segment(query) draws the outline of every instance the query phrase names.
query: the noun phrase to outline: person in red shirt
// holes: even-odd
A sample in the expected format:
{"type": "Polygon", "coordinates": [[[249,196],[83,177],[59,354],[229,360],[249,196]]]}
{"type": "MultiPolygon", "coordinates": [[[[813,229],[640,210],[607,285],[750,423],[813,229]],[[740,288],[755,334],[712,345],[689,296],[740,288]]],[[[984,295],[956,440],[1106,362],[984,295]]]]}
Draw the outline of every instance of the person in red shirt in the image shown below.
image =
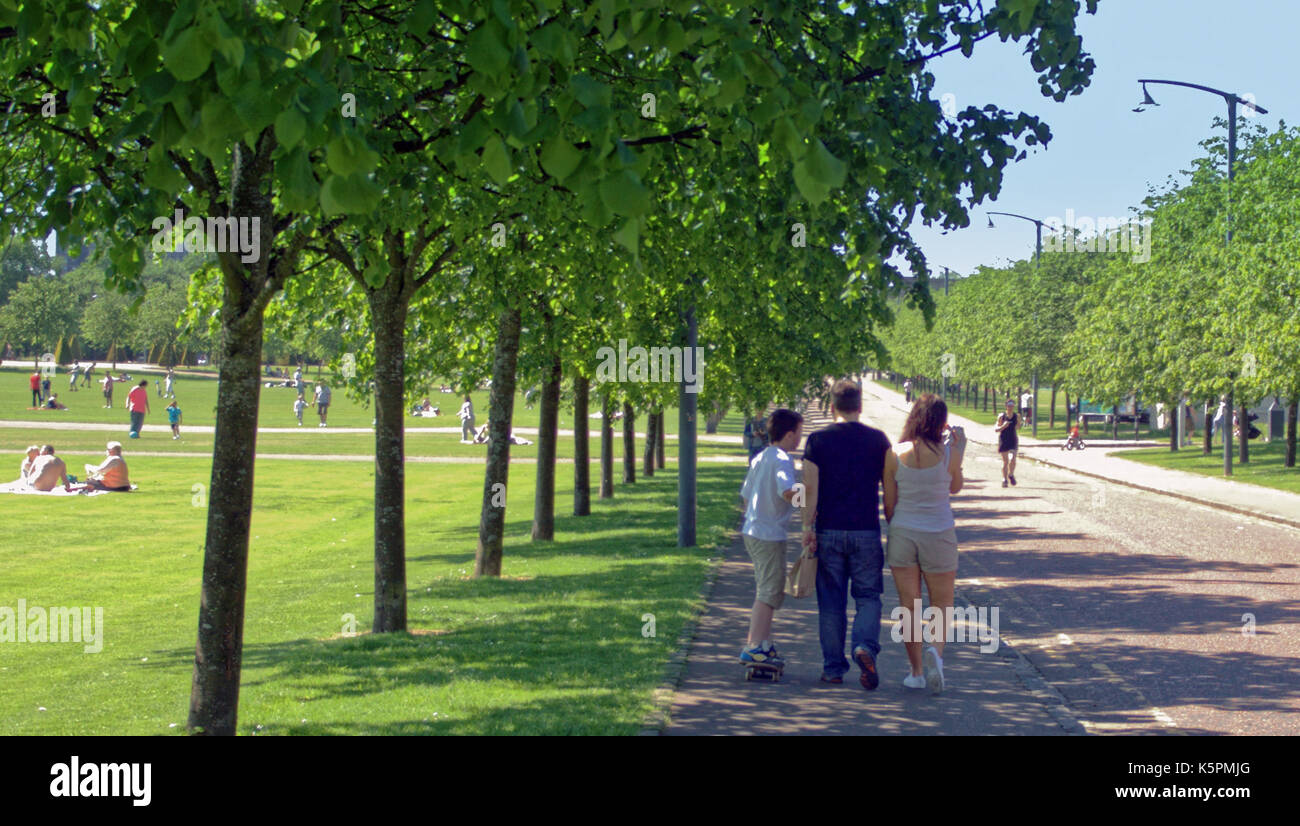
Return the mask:
{"type": "Polygon", "coordinates": [[[149,411],[148,391],[147,387],[148,381],[143,378],[128,394],[126,405],[130,416],[130,438],[138,438],[142,428],[145,416],[149,411]]]}
{"type": "Polygon", "coordinates": [[[33,372],[29,381],[30,387],[33,397],[33,408],[39,408],[41,404],[41,379],[38,372],[33,372]]]}

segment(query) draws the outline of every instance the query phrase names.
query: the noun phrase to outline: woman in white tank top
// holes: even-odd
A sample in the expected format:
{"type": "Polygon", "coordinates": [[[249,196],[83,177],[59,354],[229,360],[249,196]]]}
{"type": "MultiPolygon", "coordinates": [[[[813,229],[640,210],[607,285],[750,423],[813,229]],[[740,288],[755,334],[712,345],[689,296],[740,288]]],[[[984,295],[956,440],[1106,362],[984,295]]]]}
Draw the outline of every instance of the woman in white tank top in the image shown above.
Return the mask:
{"type": "Polygon", "coordinates": [[[962,489],[961,465],[967,440],[959,427],[948,427],[946,403],[931,393],[918,398],[905,424],[900,440],[887,455],[883,475],[883,495],[885,515],[890,530],[886,556],[898,590],[901,613],[890,617],[901,622],[911,670],[903,685],[909,688],[928,687],[937,694],[945,687],[942,656],[953,602],[957,557],[955,525],[949,497],[962,489]],[[921,578],[930,594],[930,605],[941,613],[934,624],[933,644],[924,647],[921,599],[921,578]]]}

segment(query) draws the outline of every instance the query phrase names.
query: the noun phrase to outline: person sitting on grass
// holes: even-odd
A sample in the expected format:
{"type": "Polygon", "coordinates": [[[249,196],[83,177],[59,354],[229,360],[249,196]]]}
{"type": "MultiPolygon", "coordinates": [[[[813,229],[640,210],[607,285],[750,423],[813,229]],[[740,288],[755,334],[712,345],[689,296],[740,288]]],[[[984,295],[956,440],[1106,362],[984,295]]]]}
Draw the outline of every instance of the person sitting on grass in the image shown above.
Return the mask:
{"type": "Polygon", "coordinates": [[[64,410],[68,408],[63,404],[57,400],[57,394],[51,394],[43,406],[43,409],[64,410]]]}
{"type": "Polygon", "coordinates": [[[50,445],[46,445],[41,448],[40,454],[34,461],[28,476],[28,481],[31,487],[38,491],[49,492],[53,490],[57,482],[62,481],[65,490],[71,490],[66,471],[66,466],[62,459],[54,455],[54,448],[50,445]]]}
{"type": "Polygon", "coordinates": [[[36,459],[40,454],[41,448],[37,445],[32,445],[27,448],[25,460],[21,463],[20,476],[19,481],[27,482],[33,465],[36,459]]]}
{"type": "Polygon", "coordinates": [[[106,444],[107,458],[98,465],[85,465],[88,480],[76,490],[130,491],[127,466],[122,455],[122,446],[120,442],[112,441],[106,444]]]}
{"type": "Polygon", "coordinates": [[[794,411],[782,408],[772,412],[768,429],[772,442],[753,459],[741,491],[746,510],[742,530],[743,540],[754,567],[756,594],[751,610],[748,640],[740,655],[740,662],[745,665],[764,664],[779,668],[784,665],[770,639],[773,614],[782,606],[785,594],[787,525],[793,512],[792,501],[795,495],[796,471],[788,452],[798,447],[802,429],[802,417],[794,411]]]}
{"type": "Polygon", "coordinates": [[[174,440],[179,439],[180,437],[179,427],[182,420],[182,412],[175,400],[173,400],[166,409],[174,440]]]}

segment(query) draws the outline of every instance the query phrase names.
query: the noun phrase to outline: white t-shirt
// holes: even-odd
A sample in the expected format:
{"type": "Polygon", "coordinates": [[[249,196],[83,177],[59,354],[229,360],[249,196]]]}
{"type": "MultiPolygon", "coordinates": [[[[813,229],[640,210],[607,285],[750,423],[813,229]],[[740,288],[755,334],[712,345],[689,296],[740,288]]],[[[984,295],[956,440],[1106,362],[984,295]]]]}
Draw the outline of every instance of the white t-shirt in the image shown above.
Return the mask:
{"type": "Polygon", "coordinates": [[[1032,406],[1032,394],[1029,392],[1025,392],[1027,393],[1022,394],[1021,401],[1021,408],[1026,409],[1032,406]]]}
{"type": "Polygon", "coordinates": [[[793,505],[781,495],[794,487],[795,481],[795,467],[789,455],[778,446],[770,445],[753,459],[741,492],[747,508],[741,533],[761,540],[782,541],[786,539],[787,526],[793,512],[793,505]]]}

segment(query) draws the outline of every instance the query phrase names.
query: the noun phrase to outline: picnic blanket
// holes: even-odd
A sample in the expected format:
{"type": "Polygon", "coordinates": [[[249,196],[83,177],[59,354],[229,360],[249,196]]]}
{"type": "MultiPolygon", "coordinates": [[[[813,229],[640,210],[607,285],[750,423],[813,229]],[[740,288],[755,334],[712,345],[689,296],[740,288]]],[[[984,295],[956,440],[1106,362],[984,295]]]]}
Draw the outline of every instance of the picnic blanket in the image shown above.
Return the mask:
{"type": "MultiPolygon", "coordinates": [[[[61,486],[57,486],[51,491],[47,492],[35,490],[20,480],[7,483],[0,484],[0,493],[27,494],[32,494],[44,496],[72,497],[83,496],[95,496],[112,493],[115,491],[96,490],[82,492],[78,491],[68,492],[61,486]]],[[[131,491],[138,490],[137,485],[131,484],[131,491]]]]}

